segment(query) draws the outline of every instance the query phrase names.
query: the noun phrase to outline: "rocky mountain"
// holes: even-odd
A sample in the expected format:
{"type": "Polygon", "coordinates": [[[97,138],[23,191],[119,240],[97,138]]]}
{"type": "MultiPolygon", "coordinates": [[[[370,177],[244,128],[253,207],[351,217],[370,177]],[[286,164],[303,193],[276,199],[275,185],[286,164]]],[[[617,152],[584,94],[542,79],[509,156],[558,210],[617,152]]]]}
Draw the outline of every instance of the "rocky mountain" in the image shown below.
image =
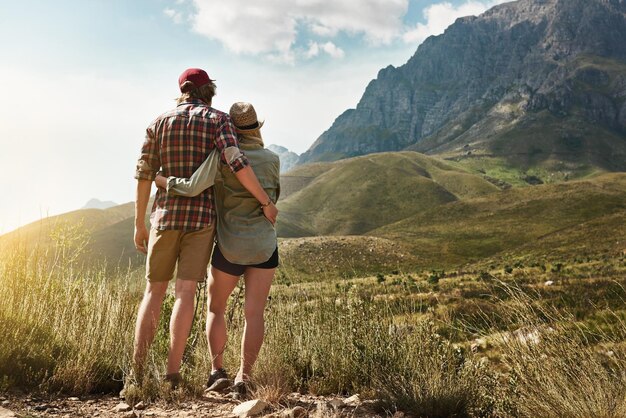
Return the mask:
{"type": "Polygon", "coordinates": [[[288,171],[296,165],[299,159],[299,155],[291,151],[286,148],[279,145],[271,144],[266,147],[275,153],[279,156],[280,160],[280,172],[283,173],[288,171]]]}
{"type": "Polygon", "coordinates": [[[496,6],[481,15],[460,18],[441,35],[428,38],[404,66],[384,68],[368,86],[356,108],[345,111],[300,158],[299,163],[334,160],[382,151],[415,150],[473,164],[479,158],[495,159],[524,170],[538,166],[550,172],[566,169],[576,175],[597,171],[626,170],[626,0],[520,0],[496,6]]]}
{"type": "Polygon", "coordinates": [[[98,199],[94,198],[92,198],[81,209],[107,209],[118,205],[117,203],[110,201],[102,201],[98,199]]]}

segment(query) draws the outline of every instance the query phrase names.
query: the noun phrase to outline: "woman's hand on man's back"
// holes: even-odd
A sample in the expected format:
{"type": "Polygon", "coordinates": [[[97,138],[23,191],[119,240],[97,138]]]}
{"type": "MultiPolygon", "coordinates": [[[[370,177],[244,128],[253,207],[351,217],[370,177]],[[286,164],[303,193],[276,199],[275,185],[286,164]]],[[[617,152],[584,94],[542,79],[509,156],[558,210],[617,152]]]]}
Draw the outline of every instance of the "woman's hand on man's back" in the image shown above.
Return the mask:
{"type": "Polygon", "coordinates": [[[271,225],[275,225],[278,213],[279,212],[273,202],[268,205],[262,207],[263,213],[266,218],[273,224],[271,225]]]}

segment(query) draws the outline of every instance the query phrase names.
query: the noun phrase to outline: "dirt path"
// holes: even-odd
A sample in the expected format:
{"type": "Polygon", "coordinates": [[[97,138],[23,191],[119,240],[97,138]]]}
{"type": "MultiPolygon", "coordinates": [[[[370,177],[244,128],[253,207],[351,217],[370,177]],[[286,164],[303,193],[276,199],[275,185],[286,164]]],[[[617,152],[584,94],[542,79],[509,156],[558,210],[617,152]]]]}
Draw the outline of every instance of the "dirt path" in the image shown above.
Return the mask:
{"type": "MultiPolygon", "coordinates": [[[[113,396],[67,397],[48,398],[33,396],[9,394],[0,394],[0,418],[68,417],[129,418],[152,417],[236,417],[232,410],[241,403],[216,395],[207,395],[201,398],[175,403],[158,402],[151,404],[127,405],[118,397],[113,396]]],[[[278,418],[299,417],[379,417],[391,415],[375,413],[372,401],[360,401],[358,397],[346,398],[332,398],[293,394],[286,398],[284,405],[270,405],[257,416],[278,418]]],[[[395,413],[394,418],[405,417],[403,413],[395,413]]]]}

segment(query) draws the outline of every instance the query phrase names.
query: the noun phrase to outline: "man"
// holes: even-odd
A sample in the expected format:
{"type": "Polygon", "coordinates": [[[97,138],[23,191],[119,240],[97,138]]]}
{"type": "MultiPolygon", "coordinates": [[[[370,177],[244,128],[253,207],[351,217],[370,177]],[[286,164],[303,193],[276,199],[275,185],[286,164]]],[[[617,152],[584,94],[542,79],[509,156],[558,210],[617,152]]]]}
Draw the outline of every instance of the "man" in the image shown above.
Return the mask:
{"type": "Polygon", "coordinates": [[[133,367],[138,379],[142,376],[148,349],[154,338],[166,290],[176,268],[175,300],[170,321],[170,343],[167,363],[166,378],[175,388],[181,381],[180,368],[185,347],[193,319],[196,283],[204,280],[214,238],[216,218],[214,195],[212,187],[195,197],[169,196],[164,190],[158,189],[150,217],[152,227],[149,235],[145,223],[145,215],[153,181],[159,169],[165,176],[190,177],[214,148],[218,149],[222,163],[226,164],[245,188],[258,200],[264,214],[273,224],[278,212],[270,198],[260,185],[245,156],[240,152],[234,129],[228,114],[215,110],[211,106],[216,87],[205,71],[190,67],[179,76],[180,97],[176,108],[159,116],[147,129],[135,177],[138,181],[135,206],[135,225],[134,240],[137,250],[147,254],[146,271],[147,284],[138,314],[135,332],[133,367]]]}

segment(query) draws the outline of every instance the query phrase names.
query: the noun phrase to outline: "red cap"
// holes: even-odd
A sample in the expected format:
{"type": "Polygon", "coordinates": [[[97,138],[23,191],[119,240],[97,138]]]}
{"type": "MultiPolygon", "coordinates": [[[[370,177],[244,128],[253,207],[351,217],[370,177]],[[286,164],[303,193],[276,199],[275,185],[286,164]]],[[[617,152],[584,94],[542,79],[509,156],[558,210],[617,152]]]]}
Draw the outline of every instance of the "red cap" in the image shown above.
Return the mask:
{"type": "MultiPolygon", "coordinates": [[[[181,92],[186,92],[182,90],[183,84],[188,81],[194,84],[194,88],[199,88],[215,80],[211,80],[208,75],[204,70],[197,68],[189,68],[182,73],[179,78],[179,87],[181,90],[181,92]]],[[[189,89],[186,90],[189,91],[189,89]]]]}

